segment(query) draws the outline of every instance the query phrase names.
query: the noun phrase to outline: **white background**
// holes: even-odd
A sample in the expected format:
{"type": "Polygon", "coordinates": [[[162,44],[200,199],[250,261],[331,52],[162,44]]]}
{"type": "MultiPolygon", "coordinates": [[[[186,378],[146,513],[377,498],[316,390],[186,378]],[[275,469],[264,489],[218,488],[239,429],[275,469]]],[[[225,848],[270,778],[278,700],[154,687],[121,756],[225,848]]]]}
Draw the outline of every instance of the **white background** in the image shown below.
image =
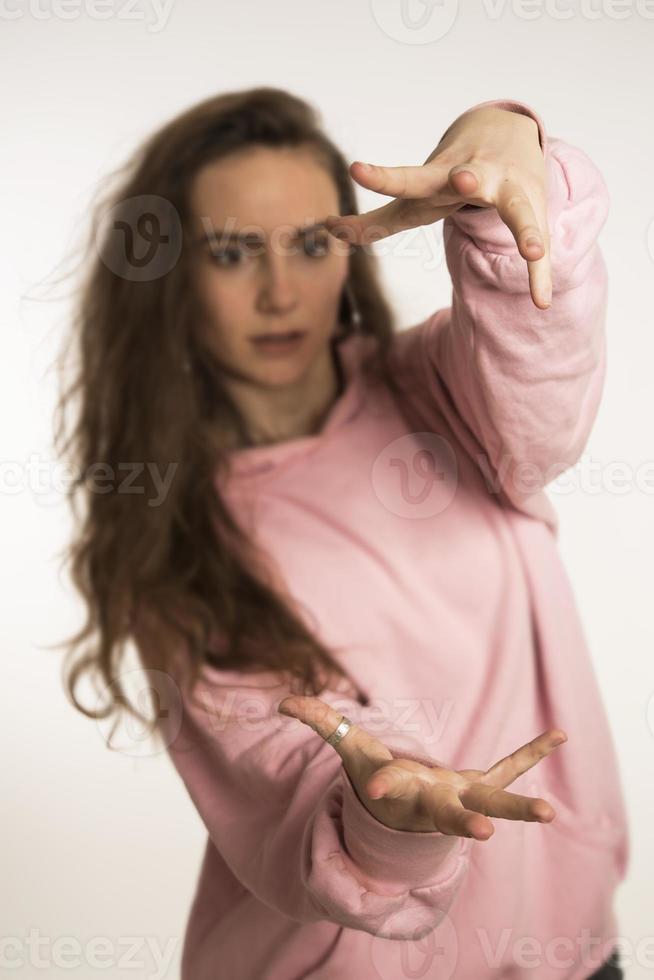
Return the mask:
{"type": "MultiPolygon", "coordinates": [[[[601,169],[611,193],[611,212],[600,238],[610,273],[609,364],[602,406],[571,493],[550,493],[561,519],[560,545],[576,594],[618,750],[631,824],[631,867],[616,899],[624,953],[630,953],[629,980],[649,977],[654,967],[652,908],[654,707],[652,558],[654,538],[653,337],[654,208],[651,50],[654,43],[654,4],[582,2],[437,4],[423,27],[401,28],[400,2],[178,0],[160,9],[144,1],[134,4],[3,0],[0,17],[2,81],[2,337],[3,461],[25,466],[32,453],[52,474],[52,415],[57,389],[52,365],[65,330],[72,284],[52,285],[84,231],[96,183],[161,123],[200,99],[225,90],[273,83],[311,100],[348,158],[392,165],[423,162],[453,118],[485,99],[510,98],[527,102],[540,114],[548,132],[583,148],[601,169]]],[[[3,848],[5,865],[0,903],[0,934],[18,940],[7,955],[22,956],[24,966],[7,974],[22,977],[96,976],[88,963],[75,970],[56,966],[52,944],[59,937],[108,939],[104,976],[174,977],[206,832],[164,752],[133,756],[106,750],[105,731],[73,710],[64,697],[60,680],[61,652],[48,648],[81,626],[81,608],[59,566],[71,523],[63,492],[34,490],[25,473],[17,489],[2,481],[3,598],[2,637],[3,848]],[[158,973],[144,940],[172,953],[169,969],[158,973]],[[41,938],[41,969],[27,944],[30,932],[41,938]],[[144,967],[127,970],[128,937],[136,937],[131,959],[144,967]]],[[[451,303],[449,277],[441,255],[434,264],[430,250],[441,246],[440,224],[409,242],[419,253],[402,255],[398,243],[382,259],[385,284],[402,328],[451,303]]],[[[358,189],[361,210],[386,200],[358,189]]],[[[427,10],[419,0],[410,0],[409,15],[417,20],[427,10]]]]}

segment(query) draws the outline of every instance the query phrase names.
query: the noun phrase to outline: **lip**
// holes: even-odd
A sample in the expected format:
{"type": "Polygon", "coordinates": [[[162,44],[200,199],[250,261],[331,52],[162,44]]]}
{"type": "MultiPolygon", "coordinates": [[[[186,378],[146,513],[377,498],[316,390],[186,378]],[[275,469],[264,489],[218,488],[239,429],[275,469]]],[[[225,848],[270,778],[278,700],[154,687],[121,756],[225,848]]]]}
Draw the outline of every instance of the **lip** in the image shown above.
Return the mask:
{"type": "Polygon", "coordinates": [[[287,332],[274,333],[255,336],[250,338],[254,348],[261,354],[269,357],[284,356],[292,353],[301,346],[306,336],[306,331],[293,331],[294,336],[287,340],[275,339],[285,337],[287,332]]]}
{"type": "Polygon", "coordinates": [[[304,335],[307,331],[299,330],[291,330],[289,331],[279,331],[264,333],[257,335],[253,335],[249,338],[254,341],[271,339],[285,337],[292,335],[297,335],[297,338],[294,336],[290,339],[299,339],[299,337],[304,335]]]}

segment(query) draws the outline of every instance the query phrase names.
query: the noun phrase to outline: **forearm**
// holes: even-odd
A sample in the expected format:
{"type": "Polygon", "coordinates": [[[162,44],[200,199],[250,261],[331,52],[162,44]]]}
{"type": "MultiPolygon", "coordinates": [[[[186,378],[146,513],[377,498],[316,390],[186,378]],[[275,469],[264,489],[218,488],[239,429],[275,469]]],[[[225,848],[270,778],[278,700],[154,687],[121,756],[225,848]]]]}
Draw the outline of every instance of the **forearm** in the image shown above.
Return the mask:
{"type": "Polygon", "coordinates": [[[553,291],[552,305],[546,310],[535,307],[530,296],[526,265],[510,232],[494,209],[456,212],[445,221],[446,257],[453,284],[452,309],[447,323],[437,317],[426,327],[424,350],[432,368],[439,373],[463,419],[483,450],[481,463],[512,500],[537,492],[580,457],[597,412],[605,374],[607,273],[597,238],[608,211],[608,192],[600,173],[582,151],[560,140],[545,138],[553,291]]]}

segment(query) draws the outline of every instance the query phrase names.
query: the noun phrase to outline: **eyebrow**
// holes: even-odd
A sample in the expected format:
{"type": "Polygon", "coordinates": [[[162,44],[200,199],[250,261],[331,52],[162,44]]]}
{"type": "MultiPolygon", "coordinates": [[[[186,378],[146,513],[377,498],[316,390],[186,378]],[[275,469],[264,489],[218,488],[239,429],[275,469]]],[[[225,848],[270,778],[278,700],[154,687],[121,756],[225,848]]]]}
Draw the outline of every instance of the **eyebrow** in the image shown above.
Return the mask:
{"type": "MultiPolygon", "coordinates": [[[[199,244],[206,243],[211,244],[215,243],[226,244],[236,242],[252,244],[255,243],[264,243],[262,237],[255,232],[247,231],[228,232],[225,228],[219,231],[212,230],[201,234],[194,240],[194,244],[199,244]]],[[[325,222],[318,222],[293,229],[293,238],[304,237],[314,231],[323,229],[327,230],[325,222]]]]}

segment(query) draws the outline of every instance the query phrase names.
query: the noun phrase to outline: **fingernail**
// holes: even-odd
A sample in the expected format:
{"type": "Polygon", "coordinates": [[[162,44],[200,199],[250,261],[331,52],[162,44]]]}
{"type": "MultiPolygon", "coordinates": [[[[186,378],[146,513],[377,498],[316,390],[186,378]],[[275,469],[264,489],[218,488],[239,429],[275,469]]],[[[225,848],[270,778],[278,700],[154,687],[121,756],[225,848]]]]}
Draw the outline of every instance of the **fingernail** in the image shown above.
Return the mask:
{"type": "Polygon", "coordinates": [[[534,236],[530,236],[526,241],[526,245],[529,247],[534,246],[540,246],[541,244],[540,239],[534,236]]]}
{"type": "Polygon", "coordinates": [[[357,162],[362,169],[366,172],[370,172],[373,170],[373,166],[367,163],[361,161],[357,161],[357,162]]]}

